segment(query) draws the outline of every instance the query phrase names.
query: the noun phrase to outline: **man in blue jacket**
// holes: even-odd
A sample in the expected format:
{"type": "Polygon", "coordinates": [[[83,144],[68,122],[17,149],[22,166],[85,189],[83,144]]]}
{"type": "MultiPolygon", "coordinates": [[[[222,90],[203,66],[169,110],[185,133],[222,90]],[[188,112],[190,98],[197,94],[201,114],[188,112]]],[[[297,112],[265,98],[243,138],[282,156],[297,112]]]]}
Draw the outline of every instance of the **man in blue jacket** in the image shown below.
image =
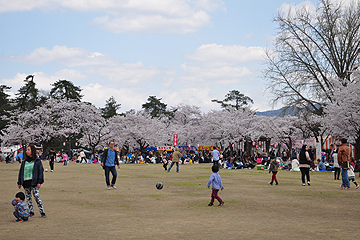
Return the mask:
{"type": "Polygon", "coordinates": [[[117,172],[115,166],[116,165],[117,165],[119,170],[120,168],[120,167],[118,159],[118,152],[114,149],[114,145],[115,145],[113,141],[109,141],[109,148],[105,149],[101,157],[101,165],[105,171],[105,174],[106,182],[108,190],[112,190],[111,189],[112,186],[115,190],[116,189],[115,182],[116,184],[117,172]],[[112,176],[111,186],[110,183],[109,176],[109,172],[111,172],[113,177],[112,176]]]}

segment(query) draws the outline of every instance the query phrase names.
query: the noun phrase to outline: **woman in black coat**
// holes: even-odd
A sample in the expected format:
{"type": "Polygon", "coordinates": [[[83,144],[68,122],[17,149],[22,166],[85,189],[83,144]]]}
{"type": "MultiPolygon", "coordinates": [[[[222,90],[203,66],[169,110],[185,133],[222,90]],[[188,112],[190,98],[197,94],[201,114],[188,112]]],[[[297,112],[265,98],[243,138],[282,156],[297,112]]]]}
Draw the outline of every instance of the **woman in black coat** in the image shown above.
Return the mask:
{"type": "Polygon", "coordinates": [[[30,213],[30,217],[34,216],[34,210],[31,192],[36,200],[42,219],[46,217],[43,206],[40,196],[39,190],[44,181],[44,177],[43,173],[44,169],[41,160],[36,155],[36,149],[34,145],[29,145],[26,149],[25,159],[22,161],[18,177],[18,182],[17,182],[19,189],[23,186],[25,193],[30,213]]]}

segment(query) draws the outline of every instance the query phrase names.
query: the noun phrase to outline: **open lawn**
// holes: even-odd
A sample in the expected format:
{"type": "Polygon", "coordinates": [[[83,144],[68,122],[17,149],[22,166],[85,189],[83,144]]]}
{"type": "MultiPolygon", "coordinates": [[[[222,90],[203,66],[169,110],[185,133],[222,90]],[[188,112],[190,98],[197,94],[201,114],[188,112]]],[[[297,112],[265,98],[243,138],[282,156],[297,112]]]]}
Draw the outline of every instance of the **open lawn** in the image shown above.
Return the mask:
{"type": "MultiPolygon", "coordinates": [[[[219,170],[225,189],[218,194],[225,202],[224,206],[218,207],[216,201],[214,206],[208,207],[211,191],[205,187],[211,172],[211,164],[189,165],[181,165],[179,174],[173,168],[170,173],[166,173],[160,164],[148,165],[123,164],[118,172],[117,189],[107,190],[102,168],[95,164],[80,164],[70,163],[66,166],[55,164],[55,172],[45,172],[45,181],[40,190],[47,218],[42,219],[35,204],[35,216],[25,223],[15,223],[11,201],[19,190],[16,185],[19,163],[5,164],[3,161],[0,165],[0,239],[337,239],[360,239],[360,189],[356,190],[351,182],[351,190],[340,190],[341,181],[333,181],[333,172],[311,172],[311,186],[302,187],[299,172],[291,172],[281,171],[277,174],[280,186],[270,186],[271,175],[266,171],[250,170],[219,170]],[[163,190],[157,190],[154,185],[160,181],[164,184],[163,190]]],[[[48,162],[43,162],[44,168],[48,168],[48,162]]]]}

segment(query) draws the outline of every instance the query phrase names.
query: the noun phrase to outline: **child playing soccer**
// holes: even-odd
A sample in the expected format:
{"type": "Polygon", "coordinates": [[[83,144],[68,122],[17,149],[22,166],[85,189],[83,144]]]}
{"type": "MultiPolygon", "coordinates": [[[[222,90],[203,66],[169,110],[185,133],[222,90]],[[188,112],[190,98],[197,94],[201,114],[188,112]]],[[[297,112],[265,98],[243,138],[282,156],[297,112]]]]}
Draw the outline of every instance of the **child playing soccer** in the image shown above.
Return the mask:
{"type": "Polygon", "coordinates": [[[355,176],[353,164],[352,162],[350,165],[349,163],[349,169],[347,170],[348,172],[348,177],[349,181],[351,180],[355,185],[357,190],[359,187],[359,186],[355,180],[355,176]]]}
{"type": "Polygon", "coordinates": [[[278,161],[274,158],[272,159],[271,160],[270,166],[269,169],[269,173],[272,172],[272,178],[270,182],[268,183],[271,185],[273,185],[274,180],[276,184],[274,185],[276,186],[278,185],[278,181],[277,180],[276,175],[278,171],[279,165],[278,161]]]}
{"type": "Polygon", "coordinates": [[[15,211],[13,213],[16,218],[15,222],[20,222],[27,221],[30,214],[29,215],[29,210],[25,202],[24,203],[25,198],[25,194],[23,192],[19,192],[15,195],[15,199],[12,202],[13,207],[14,205],[14,209],[15,211]]]}
{"type": "Polygon", "coordinates": [[[207,184],[207,188],[210,188],[210,183],[212,186],[212,191],[211,200],[208,206],[212,206],[215,198],[219,201],[219,205],[218,206],[224,205],[224,201],[218,196],[218,192],[221,188],[222,191],[224,188],[221,179],[220,175],[218,174],[219,168],[219,166],[217,165],[213,165],[212,168],[212,173],[207,184]]]}

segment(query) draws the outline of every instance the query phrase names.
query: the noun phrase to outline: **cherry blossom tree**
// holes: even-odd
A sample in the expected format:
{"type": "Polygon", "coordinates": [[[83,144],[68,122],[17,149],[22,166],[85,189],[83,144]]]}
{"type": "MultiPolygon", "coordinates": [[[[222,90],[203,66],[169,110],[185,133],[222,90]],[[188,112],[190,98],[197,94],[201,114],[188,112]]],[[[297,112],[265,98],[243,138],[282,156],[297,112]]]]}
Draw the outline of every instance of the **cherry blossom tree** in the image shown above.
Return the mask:
{"type": "Polygon", "coordinates": [[[68,101],[64,100],[60,101],[52,99],[44,103],[43,105],[39,106],[32,110],[21,112],[18,110],[13,111],[10,119],[10,123],[7,128],[2,131],[2,140],[4,145],[19,144],[26,145],[31,143],[43,146],[43,153],[45,153],[51,142],[62,137],[67,137],[80,131],[77,117],[76,119],[78,106],[79,104],[72,101],[68,101]]]}
{"type": "Polygon", "coordinates": [[[106,146],[106,142],[111,139],[109,139],[111,131],[109,127],[108,121],[102,116],[101,110],[97,109],[93,104],[80,103],[76,112],[76,119],[77,119],[76,123],[81,132],[82,137],[78,140],[81,146],[88,147],[94,153],[97,147],[102,144],[106,146]]]}
{"type": "Polygon", "coordinates": [[[348,138],[350,142],[355,143],[355,155],[356,159],[360,158],[360,91],[360,71],[355,71],[353,74],[354,81],[346,83],[346,85],[342,84],[338,84],[334,81],[334,84],[337,84],[337,88],[334,92],[334,99],[335,99],[332,103],[328,103],[325,109],[326,116],[323,119],[323,124],[324,126],[332,129],[335,135],[342,137],[348,138]]]}

